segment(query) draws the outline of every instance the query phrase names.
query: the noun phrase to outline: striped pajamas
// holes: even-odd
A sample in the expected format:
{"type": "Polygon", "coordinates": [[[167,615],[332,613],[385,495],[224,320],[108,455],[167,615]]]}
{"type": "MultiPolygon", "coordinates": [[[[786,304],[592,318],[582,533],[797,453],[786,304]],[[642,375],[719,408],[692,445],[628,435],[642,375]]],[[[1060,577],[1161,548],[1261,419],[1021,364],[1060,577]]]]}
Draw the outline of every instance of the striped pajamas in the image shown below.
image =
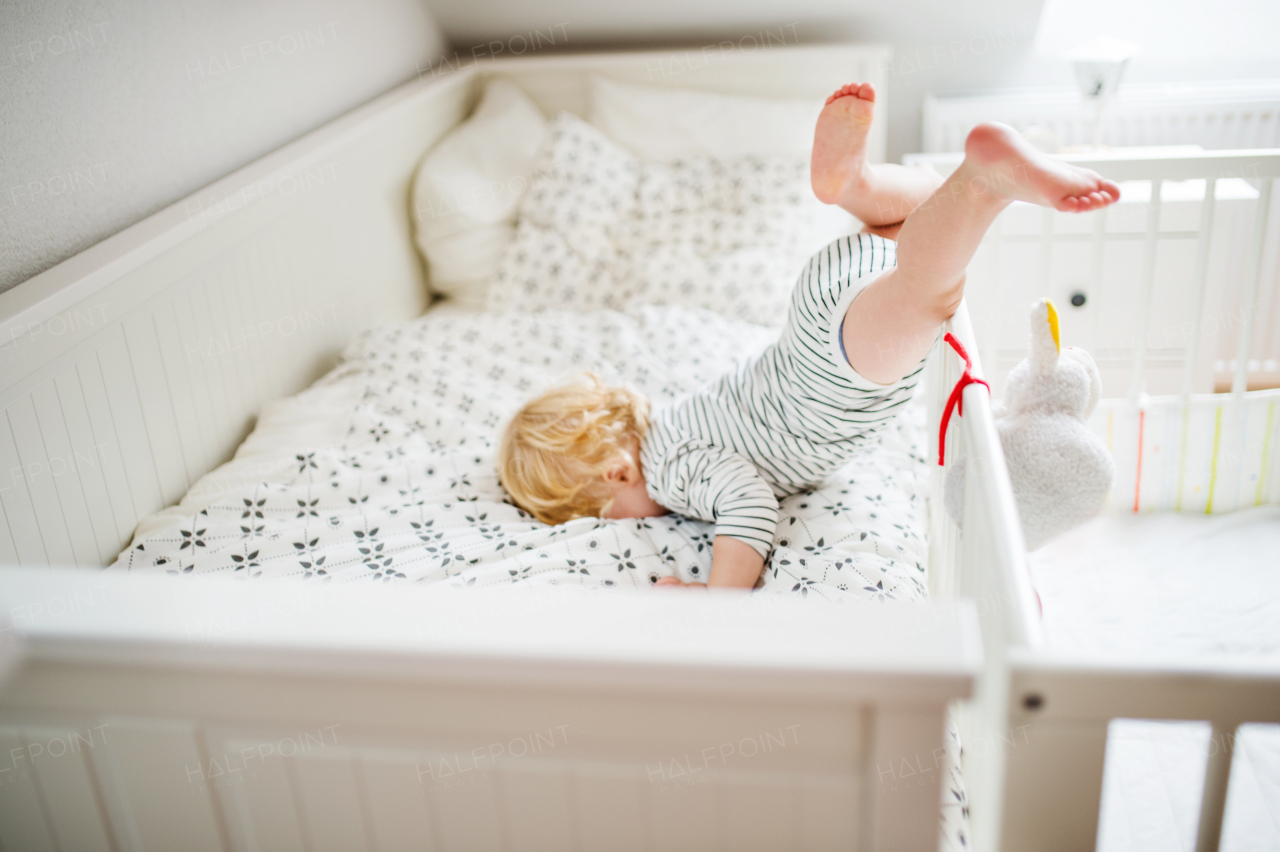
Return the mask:
{"type": "Polygon", "coordinates": [[[860,376],[843,356],[840,331],[845,311],[865,285],[896,263],[896,244],[876,236],[861,234],[835,240],[812,257],[795,285],[785,326],[777,342],[712,384],[654,412],[640,452],[649,496],[670,510],[716,524],[716,534],[741,539],[767,558],[773,544],[780,499],[814,486],[844,464],[867,435],[890,418],[910,399],[924,363],[893,385],[878,385],[860,376]]]}

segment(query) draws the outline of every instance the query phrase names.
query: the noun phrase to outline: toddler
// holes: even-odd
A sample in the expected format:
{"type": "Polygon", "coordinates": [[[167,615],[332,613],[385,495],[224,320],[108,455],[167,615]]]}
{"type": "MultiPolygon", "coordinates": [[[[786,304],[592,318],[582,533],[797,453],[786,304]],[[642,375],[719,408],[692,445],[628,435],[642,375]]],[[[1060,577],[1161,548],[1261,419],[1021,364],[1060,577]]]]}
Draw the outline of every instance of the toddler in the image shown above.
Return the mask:
{"type": "MultiPolygon", "coordinates": [[[[870,84],[849,84],[831,95],[817,121],[811,164],[811,186],[821,202],[840,205],[865,224],[864,233],[833,241],[811,258],[797,282],[780,339],[730,374],[650,416],[648,401],[626,388],[606,387],[590,376],[528,402],[507,427],[499,451],[499,476],[516,503],[545,523],[558,524],[577,517],[642,518],[674,512],[716,523],[709,585],[749,588],[757,583],[774,540],[779,499],[817,484],[844,464],[861,439],[888,421],[909,398],[942,324],[955,312],[963,295],[966,266],[996,215],[1016,199],[1071,212],[1093,211],[1119,199],[1119,187],[1094,173],[1045,157],[1005,125],[981,124],[968,135],[963,163],[945,182],[930,170],[866,162],[865,151],[876,96],[870,84]]],[[[670,576],[660,585],[683,585],[670,576]]]]}

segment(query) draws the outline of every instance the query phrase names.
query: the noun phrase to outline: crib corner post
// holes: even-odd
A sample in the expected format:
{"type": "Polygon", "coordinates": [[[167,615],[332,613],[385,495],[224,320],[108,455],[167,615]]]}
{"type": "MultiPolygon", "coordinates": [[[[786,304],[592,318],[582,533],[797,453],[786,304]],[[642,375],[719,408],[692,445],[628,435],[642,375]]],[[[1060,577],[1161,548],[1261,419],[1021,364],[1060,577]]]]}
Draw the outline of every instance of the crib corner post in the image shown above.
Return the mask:
{"type": "Polygon", "coordinates": [[[941,825],[940,816],[942,781],[946,766],[945,732],[946,706],[900,707],[878,706],[869,712],[867,755],[863,773],[865,821],[861,847],[868,852],[915,849],[936,849],[941,825]],[[931,814],[938,818],[931,821],[921,819],[921,814],[931,814]]]}
{"type": "Polygon", "coordinates": [[[1205,780],[1197,832],[1196,852],[1218,852],[1228,791],[1228,786],[1233,756],[1236,725],[1216,720],[1212,724],[1211,746],[1206,766],[1205,780]]]}
{"type": "Polygon", "coordinates": [[[1096,848],[1109,719],[1054,713],[1055,693],[1054,677],[1032,672],[1019,672],[1016,668],[1010,673],[1009,726],[1001,737],[1005,771],[999,848],[1008,852],[1030,849],[1054,852],[1096,848]]]}

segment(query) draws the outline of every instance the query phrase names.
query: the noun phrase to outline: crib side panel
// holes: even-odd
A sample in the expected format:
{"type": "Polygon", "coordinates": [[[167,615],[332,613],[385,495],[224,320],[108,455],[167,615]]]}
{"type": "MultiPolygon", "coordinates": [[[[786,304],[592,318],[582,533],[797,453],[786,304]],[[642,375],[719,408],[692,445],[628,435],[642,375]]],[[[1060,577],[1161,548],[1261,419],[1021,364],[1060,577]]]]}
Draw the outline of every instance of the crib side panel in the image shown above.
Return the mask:
{"type": "MultiPolygon", "coordinates": [[[[1277,386],[1280,273],[1280,195],[1268,189],[1280,172],[1280,150],[1124,153],[1075,156],[1070,159],[1120,182],[1121,202],[1090,214],[1067,214],[1018,203],[997,217],[969,267],[966,293],[995,396],[1001,397],[1007,371],[1026,355],[1026,308],[1040,297],[1050,296],[1058,306],[1063,343],[1088,349],[1100,369],[1104,398],[1148,394],[1200,393],[1231,388],[1234,374],[1243,371],[1243,384],[1255,389],[1277,386]]],[[[908,155],[905,163],[930,166],[945,175],[959,163],[959,155],[908,155]]]]}
{"type": "Polygon", "coordinates": [[[462,118],[473,94],[471,74],[435,79],[320,130],[15,288],[0,305],[0,363],[4,366],[0,392],[0,502],[7,522],[0,526],[0,554],[12,553],[19,565],[108,564],[128,542],[138,520],[180,499],[201,475],[230,458],[266,401],[298,392],[333,366],[342,347],[362,328],[420,315],[429,295],[411,237],[409,190],[415,165],[430,144],[462,118]]]}
{"type": "MultiPolygon", "coordinates": [[[[451,712],[403,729],[279,704],[275,721],[216,724],[174,716],[124,720],[100,716],[77,717],[67,730],[107,738],[92,754],[98,774],[77,788],[41,787],[52,817],[27,804],[38,801],[36,779],[23,767],[26,784],[5,785],[0,808],[14,815],[4,829],[7,838],[85,837],[106,848],[265,849],[543,849],[592,848],[655,850],[698,848],[829,850],[858,848],[864,824],[861,741],[856,710],[836,714],[714,702],[630,701],[630,712],[617,700],[582,698],[537,707],[509,693],[503,712],[495,712],[491,697],[464,690],[434,690],[395,698],[421,701],[425,711],[448,701],[476,716],[468,725],[451,712]],[[670,718],[681,706],[714,721],[683,737],[670,718]],[[589,723],[590,713],[627,721],[610,734],[589,723]],[[74,807],[77,823],[67,825],[63,816],[74,807]]],[[[888,828],[936,836],[936,831],[910,801],[888,828]]],[[[51,772],[77,769],[82,756],[37,757],[42,782],[51,772]]],[[[904,743],[892,757],[932,762],[931,743],[904,743]]],[[[20,754],[35,730],[15,725],[10,739],[20,754]]],[[[937,812],[933,785],[925,813],[937,812]]],[[[868,848],[914,848],[886,843],[868,848]]]]}
{"type": "Polygon", "coordinates": [[[729,696],[586,692],[442,683],[418,685],[139,668],[97,669],[40,663],[18,676],[22,698],[0,710],[16,750],[30,742],[79,736],[82,755],[38,755],[39,782],[4,787],[0,807],[17,813],[4,830],[11,836],[76,836],[108,848],[277,849],[637,849],[831,850],[929,848],[937,838],[945,706],[784,702],[729,696]],[[39,726],[52,714],[65,723],[52,735],[39,726]],[[23,807],[26,798],[44,797],[47,809],[23,807]],[[75,809],[74,826],[60,815],[75,809]],[[77,777],[51,784],[54,774],[77,777]]]}
{"type": "Polygon", "coordinates": [[[521,592],[441,594],[418,586],[391,597],[373,587],[317,587],[56,568],[6,571],[0,602],[16,623],[7,648],[20,645],[24,656],[0,691],[0,736],[45,743],[45,755],[68,773],[60,789],[0,785],[0,808],[23,812],[19,827],[32,836],[49,834],[45,812],[22,804],[40,793],[55,815],[91,794],[100,797],[99,820],[118,848],[320,849],[595,848],[916,849],[937,838],[947,704],[969,695],[980,652],[972,607],[889,604],[815,609],[806,602],[778,599],[763,619],[756,598],[638,595],[588,596],[564,588],[535,599],[521,592]],[[79,732],[87,783],[62,743],[51,748],[49,728],[79,732]]]}
{"type": "Polygon", "coordinates": [[[1195,396],[1188,400],[1172,397],[1147,399],[1137,407],[1120,400],[1105,400],[1087,423],[1089,427],[1108,447],[1116,463],[1116,476],[1110,496],[1111,508],[1126,511],[1168,511],[1216,514],[1280,501],[1280,459],[1276,450],[1280,440],[1280,389],[1234,395],[1220,394],[1195,396]]]}

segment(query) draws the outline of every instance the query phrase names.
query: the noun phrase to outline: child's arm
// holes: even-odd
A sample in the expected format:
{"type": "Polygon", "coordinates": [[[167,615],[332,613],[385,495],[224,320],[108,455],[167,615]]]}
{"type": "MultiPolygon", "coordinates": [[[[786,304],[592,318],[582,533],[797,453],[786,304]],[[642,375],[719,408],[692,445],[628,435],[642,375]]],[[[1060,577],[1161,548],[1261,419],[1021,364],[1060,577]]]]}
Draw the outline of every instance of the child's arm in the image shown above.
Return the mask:
{"type": "MultiPolygon", "coordinates": [[[[716,534],[712,547],[713,559],[708,585],[751,589],[757,582],[772,544],[778,516],[778,504],[771,488],[749,461],[737,453],[721,447],[693,447],[682,452],[662,472],[664,492],[676,499],[662,501],[668,508],[695,517],[715,520],[716,534]]],[[[679,584],[672,578],[667,578],[661,585],[679,584]]]]}
{"type": "Polygon", "coordinates": [[[712,587],[749,588],[754,587],[764,568],[764,556],[746,542],[728,535],[716,535],[713,544],[713,562],[707,586],[712,587]]]}
{"type": "Polygon", "coordinates": [[[664,577],[656,585],[669,586],[710,587],[751,589],[757,584],[765,565],[765,557],[747,542],[729,535],[717,535],[713,542],[713,563],[707,583],[684,583],[674,576],[664,577]]]}

